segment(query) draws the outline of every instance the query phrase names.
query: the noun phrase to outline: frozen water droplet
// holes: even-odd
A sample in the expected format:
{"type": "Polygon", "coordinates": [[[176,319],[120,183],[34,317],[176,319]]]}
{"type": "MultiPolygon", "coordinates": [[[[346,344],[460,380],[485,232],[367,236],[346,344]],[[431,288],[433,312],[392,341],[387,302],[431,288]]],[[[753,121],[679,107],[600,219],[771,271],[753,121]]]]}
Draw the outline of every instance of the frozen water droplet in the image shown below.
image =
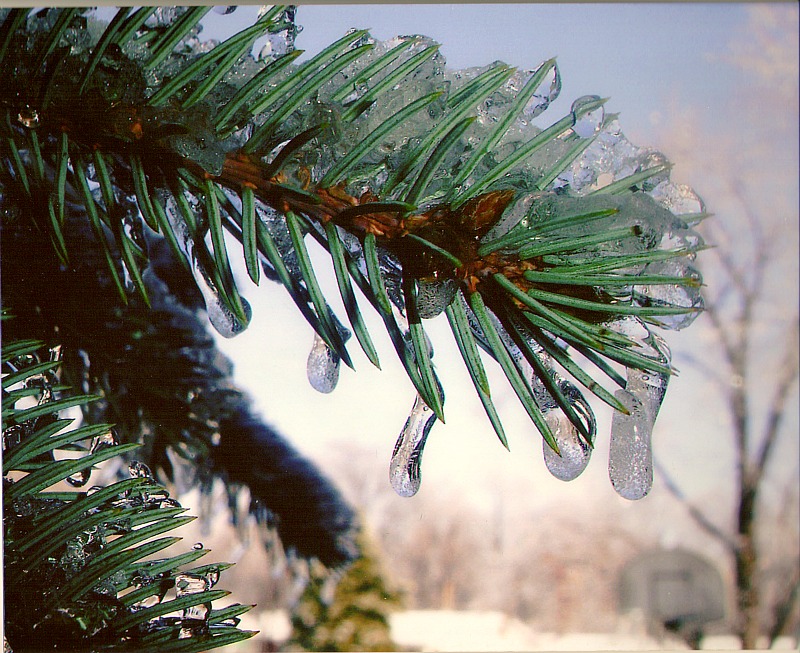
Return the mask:
{"type": "Polygon", "coordinates": [[[20,110],[17,117],[18,122],[27,128],[32,129],[38,127],[40,119],[37,110],[29,106],[26,106],[20,110]]]}
{"type": "Polygon", "coordinates": [[[431,281],[421,280],[417,282],[417,295],[416,300],[418,313],[420,318],[427,319],[435,317],[443,312],[451,302],[457,291],[459,286],[458,281],[454,279],[432,280],[431,281]]]}
{"type": "Polygon", "coordinates": [[[636,396],[627,390],[620,389],[614,395],[629,411],[629,416],[615,410],[612,420],[609,457],[609,477],[616,492],[624,498],[631,500],[641,499],[650,491],[653,479],[653,467],[651,441],[652,431],[652,421],[648,410],[636,396]]]}
{"type": "Polygon", "coordinates": [[[559,448],[560,456],[543,440],[543,451],[546,467],[554,477],[564,481],[570,481],[578,477],[586,468],[590,459],[592,450],[581,436],[577,429],[560,410],[554,410],[545,415],[545,420],[552,431],[559,448]]]}
{"type": "Polygon", "coordinates": [[[320,393],[328,394],[334,390],[338,382],[340,367],[340,358],[325,342],[319,335],[315,333],[312,348],[307,361],[307,377],[312,387],[320,393]]]}
{"type": "Polygon", "coordinates": [[[154,481],[153,475],[149,467],[145,464],[139,461],[134,461],[129,464],[129,472],[131,477],[138,478],[146,478],[154,481]]]}
{"type": "Polygon", "coordinates": [[[577,135],[583,138],[589,138],[598,132],[602,126],[605,117],[603,105],[597,107],[589,110],[586,109],[600,100],[600,97],[595,95],[587,95],[579,98],[574,101],[571,108],[575,121],[572,128],[577,135]]]}
{"type": "Polygon", "coordinates": [[[548,71],[546,76],[523,110],[523,114],[527,120],[531,120],[544,112],[560,93],[562,84],[561,80],[560,71],[557,64],[553,64],[548,71]]]}
{"type": "Polygon", "coordinates": [[[199,550],[203,549],[203,544],[202,542],[198,542],[194,544],[192,548],[195,550],[199,550]]]}
{"type": "Polygon", "coordinates": [[[221,15],[229,15],[237,10],[238,6],[215,6],[213,9],[214,12],[221,15]]]}
{"type": "Polygon", "coordinates": [[[239,297],[247,320],[243,321],[230,310],[224,303],[220,294],[210,284],[198,283],[206,304],[209,320],[219,334],[226,338],[232,338],[246,330],[252,315],[252,309],[245,298],[239,297]]]}
{"type": "Polygon", "coordinates": [[[103,450],[109,447],[116,446],[120,443],[115,432],[112,430],[104,434],[97,436],[94,438],[91,446],[90,453],[95,453],[103,450]]]}
{"type": "Polygon", "coordinates": [[[91,469],[87,468],[69,476],[65,479],[67,483],[74,487],[81,487],[85,485],[89,480],[91,475],[91,469]]]}
{"type": "Polygon", "coordinates": [[[425,444],[436,417],[433,411],[426,405],[421,396],[417,395],[410,414],[396,443],[390,462],[390,483],[397,494],[404,497],[410,497],[417,493],[421,484],[421,459],[425,444]]]}
{"type": "Polygon", "coordinates": [[[135,612],[136,611],[154,607],[161,603],[162,597],[157,594],[154,594],[143,599],[137,602],[132,606],[135,612]]]}
{"type": "Polygon", "coordinates": [[[176,593],[178,597],[194,594],[206,591],[210,588],[210,583],[206,577],[198,574],[184,573],[178,573],[175,578],[175,583],[176,593]]]}

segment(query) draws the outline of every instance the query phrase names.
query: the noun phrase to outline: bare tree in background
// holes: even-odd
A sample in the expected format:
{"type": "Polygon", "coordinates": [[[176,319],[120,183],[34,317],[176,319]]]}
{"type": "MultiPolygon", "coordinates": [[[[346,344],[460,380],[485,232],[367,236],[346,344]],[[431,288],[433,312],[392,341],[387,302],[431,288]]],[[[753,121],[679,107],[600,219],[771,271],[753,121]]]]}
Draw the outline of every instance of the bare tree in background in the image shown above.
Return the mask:
{"type": "Polygon", "coordinates": [[[755,76],[745,99],[731,98],[741,112],[741,122],[724,138],[692,124],[691,115],[677,116],[672,132],[662,139],[677,160],[685,161],[706,179],[705,198],[720,215],[703,225],[706,239],[714,248],[700,257],[707,284],[705,321],[713,344],[692,360],[716,388],[729,416],[735,468],[732,527],[718,524],[711,516],[712,505],[704,509],[692,504],[663,466],[658,467],[672,494],[685,504],[694,521],[721,543],[730,554],[735,582],[735,627],[744,648],[753,649],[764,635],[771,645],[779,636],[798,627],[798,592],[800,588],[797,511],[781,516],[781,504],[797,507],[798,488],[797,467],[787,481],[781,478],[787,468],[780,453],[796,434],[798,364],[797,261],[797,6],[751,8],[748,27],[731,45],[731,55],[718,58],[755,76]]]}
{"type": "Polygon", "coordinates": [[[721,222],[708,223],[706,232],[710,240],[721,245],[712,250],[718,264],[717,284],[711,297],[707,299],[706,316],[720,350],[722,367],[711,367],[707,361],[693,360],[714,383],[725,400],[731,421],[736,470],[735,485],[734,530],[732,534],[719,526],[701,509],[688,504],[687,499],[661,466],[660,470],[672,493],[687,504],[691,515],[700,526],[723,544],[734,560],[736,595],[736,627],[744,648],[755,648],[760,635],[766,634],[770,644],[798,619],[793,613],[800,585],[800,567],[795,559],[788,576],[773,580],[784,585],[781,591],[770,590],[775,602],[766,612],[772,615],[772,623],[762,623],[765,612],[762,599],[767,592],[763,582],[768,575],[761,564],[761,507],[759,503],[776,446],[782,435],[791,435],[783,427],[794,402],[789,402],[798,377],[798,315],[785,319],[784,332],[773,335],[775,348],[781,352],[774,374],[766,410],[759,405],[764,389],[754,393],[754,385],[763,382],[753,373],[761,358],[756,343],[765,324],[758,304],[766,293],[764,288],[773,256],[775,234],[766,235],[762,227],[763,222],[737,189],[742,187],[736,183],[731,191],[739,196],[745,217],[746,235],[739,231],[735,237],[752,242],[752,257],[740,258],[724,242],[729,240],[721,222]]]}

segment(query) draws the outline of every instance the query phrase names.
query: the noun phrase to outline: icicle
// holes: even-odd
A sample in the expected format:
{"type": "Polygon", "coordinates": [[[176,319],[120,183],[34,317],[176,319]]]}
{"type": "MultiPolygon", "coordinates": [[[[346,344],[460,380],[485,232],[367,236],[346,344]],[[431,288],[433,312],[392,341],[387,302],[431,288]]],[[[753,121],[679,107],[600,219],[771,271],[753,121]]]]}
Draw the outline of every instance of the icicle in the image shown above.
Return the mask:
{"type": "Polygon", "coordinates": [[[319,335],[315,333],[312,348],[307,361],[307,376],[312,387],[320,393],[328,394],[334,390],[338,382],[341,359],[325,342],[319,335]]]}
{"type": "Polygon", "coordinates": [[[653,479],[653,466],[651,440],[653,423],[649,411],[637,397],[627,390],[620,389],[614,395],[629,411],[629,416],[615,410],[612,420],[609,457],[609,477],[616,492],[624,498],[631,500],[641,499],[650,491],[653,479]]]}
{"type": "MultiPolygon", "coordinates": [[[[561,455],[556,454],[543,439],[543,451],[545,464],[552,475],[560,480],[569,481],[578,477],[586,468],[590,460],[592,449],[576,427],[556,404],[554,399],[548,395],[550,409],[545,412],[545,419],[552,431],[558,445],[561,455]]],[[[594,414],[588,402],[576,386],[554,374],[560,390],[582,422],[589,435],[589,441],[593,443],[596,435],[596,422],[594,414]]]]}
{"type": "Polygon", "coordinates": [[[560,455],[553,451],[546,441],[542,438],[544,460],[548,471],[556,478],[563,481],[571,481],[578,477],[585,469],[589,462],[592,450],[581,436],[577,429],[560,410],[553,410],[544,417],[553,434],[559,447],[560,455]]]}
{"type": "Polygon", "coordinates": [[[415,495],[421,486],[421,458],[426,441],[436,417],[432,410],[426,405],[421,396],[417,395],[410,414],[398,439],[391,458],[390,467],[390,483],[397,494],[404,497],[409,497],[415,495]]]}

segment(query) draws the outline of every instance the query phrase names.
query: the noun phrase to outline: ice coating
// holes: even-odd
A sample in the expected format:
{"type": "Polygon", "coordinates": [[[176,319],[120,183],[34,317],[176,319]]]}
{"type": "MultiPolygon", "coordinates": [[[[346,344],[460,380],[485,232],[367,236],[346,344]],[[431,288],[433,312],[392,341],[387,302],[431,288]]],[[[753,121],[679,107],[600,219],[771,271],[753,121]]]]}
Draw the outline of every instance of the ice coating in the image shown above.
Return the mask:
{"type": "Polygon", "coordinates": [[[547,75],[526,105],[523,111],[524,116],[527,120],[531,120],[543,113],[560,94],[562,84],[560,72],[558,65],[554,63],[547,73],[547,75]]]}
{"type": "Polygon", "coordinates": [[[586,108],[595,104],[600,101],[601,97],[594,95],[586,95],[575,100],[572,104],[571,111],[575,117],[572,129],[576,134],[582,138],[589,138],[595,135],[599,131],[603,124],[605,113],[602,105],[587,111],[586,108]]]}
{"type": "Polygon", "coordinates": [[[546,441],[542,440],[544,461],[549,472],[556,478],[563,481],[571,481],[578,477],[585,469],[589,462],[592,450],[580,434],[578,430],[560,410],[553,410],[545,415],[545,419],[552,432],[558,446],[560,455],[553,450],[546,441]]]}
{"type": "MultiPolygon", "coordinates": [[[[181,629],[177,638],[182,639],[200,635],[207,630],[209,615],[212,607],[210,601],[185,608],[182,613],[181,629]]],[[[185,573],[176,575],[175,580],[176,595],[178,599],[183,597],[208,591],[212,585],[210,579],[204,575],[185,573]]]]}
{"type": "Polygon", "coordinates": [[[409,416],[397,441],[391,458],[389,475],[391,485],[397,494],[403,497],[411,497],[417,493],[421,484],[421,460],[425,444],[436,417],[434,413],[425,403],[421,396],[417,395],[409,416]]]}
{"type": "Polygon", "coordinates": [[[633,299],[642,306],[672,306],[683,307],[693,310],[683,314],[659,316],[658,321],[669,329],[680,330],[690,325],[704,307],[704,301],[700,291],[702,280],[700,273],[694,268],[686,257],[652,263],[646,267],[646,274],[680,277],[689,283],[661,284],[652,284],[633,287],[633,299]]]}
{"type": "Polygon", "coordinates": [[[292,244],[291,237],[284,217],[275,210],[259,201],[256,204],[256,212],[258,217],[261,222],[267,229],[274,240],[278,250],[285,265],[290,274],[296,279],[301,279],[302,277],[296,253],[292,244]]]}
{"type": "Polygon", "coordinates": [[[307,360],[307,377],[312,387],[319,392],[325,394],[333,392],[338,382],[341,359],[325,342],[319,335],[315,333],[312,347],[307,360]]]}
{"type": "MultiPolygon", "coordinates": [[[[609,476],[616,491],[625,498],[633,500],[640,499],[648,493],[653,481],[652,441],[652,430],[667,389],[670,375],[665,372],[628,368],[626,389],[617,391],[615,396],[630,412],[629,416],[617,411],[613,414],[609,458],[609,476]]],[[[638,353],[668,367],[671,360],[671,353],[665,341],[659,335],[655,334],[636,318],[629,318],[617,326],[617,330],[625,333],[640,345],[638,353]]]]}
{"type": "Polygon", "coordinates": [[[628,416],[619,411],[615,411],[612,420],[608,467],[610,480],[616,492],[625,499],[636,500],[643,498],[651,489],[653,478],[653,466],[651,441],[653,424],[650,412],[636,396],[627,390],[621,389],[615,393],[615,398],[629,410],[628,416]]]}
{"type": "Polygon", "coordinates": [[[170,197],[166,207],[166,215],[191,271],[192,275],[204,301],[209,320],[214,328],[224,337],[231,338],[244,331],[248,326],[252,313],[249,303],[243,297],[239,297],[245,312],[246,321],[242,321],[226,305],[220,293],[213,284],[204,266],[195,254],[195,246],[187,225],[180,215],[178,208],[174,200],[170,197]]]}
{"type": "Polygon", "coordinates": [[[459,287],[458,281],[454,279],[445,279],[440,281],[436,280],[429,281],[425,280],[420,280],[417,285],[417,295],[416,300],[418,313],[421,318],[426,319],[435,317],[443,312],[453,299],[459,287]]]}
{"type": "MultiPolygon", "coordinates": [[[[266,37],[266,41],[259,53],[258,59],[268,61],[293,51],[295,47],[295,39],[297,34],[300,30],[295,23],[295,7],[289,6],[284,9],[279,18],[283,25],[283,29],[270,30],[266,37]]],[[[271,6],[262,6],[257,17],[260,18],[272,8],[271,6]]]]}

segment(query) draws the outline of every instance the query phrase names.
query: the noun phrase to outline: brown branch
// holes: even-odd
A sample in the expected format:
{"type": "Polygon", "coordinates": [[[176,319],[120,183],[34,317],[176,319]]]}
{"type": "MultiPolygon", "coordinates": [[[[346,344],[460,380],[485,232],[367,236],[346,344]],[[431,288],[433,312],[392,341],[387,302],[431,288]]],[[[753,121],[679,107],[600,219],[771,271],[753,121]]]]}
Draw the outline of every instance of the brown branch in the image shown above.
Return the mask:
{"type": "Polygon", "coordinates": [[[800,337],[800,329],[797,318],[793,318],[793,327],[789,332],[785,352],[782,358],[784,363],[781,369],[781,374],[777,382],[769,411],[764,434],[759,451],[756,457],[754,471],[756,484],[760,481],[775,445],[782,421],[785,415],[785,409],[788,398],[789,392],[800,371],[800,360],[798,356],[798,337],[800,337]]]}

